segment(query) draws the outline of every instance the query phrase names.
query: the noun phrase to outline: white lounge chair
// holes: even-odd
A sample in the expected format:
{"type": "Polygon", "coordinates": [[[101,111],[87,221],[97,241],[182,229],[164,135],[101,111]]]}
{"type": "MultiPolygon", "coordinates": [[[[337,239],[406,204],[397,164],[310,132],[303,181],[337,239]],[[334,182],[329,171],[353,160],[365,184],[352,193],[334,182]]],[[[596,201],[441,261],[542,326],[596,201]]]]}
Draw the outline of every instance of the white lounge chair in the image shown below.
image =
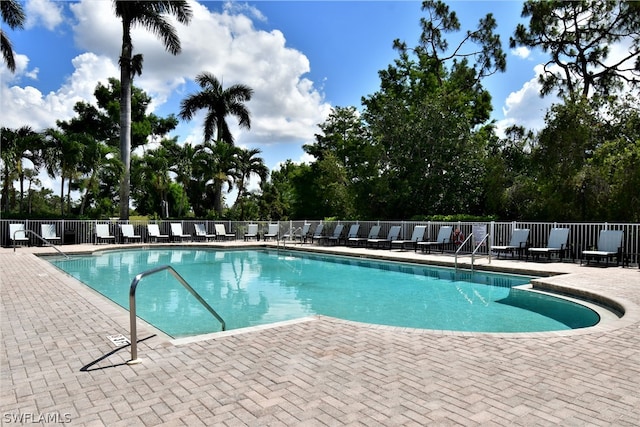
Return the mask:
{"type": "Polygon", "coordinates": [[[207,233],[207,232],[206,228],[204,224],[194,224],[195,233],[194,236],[197,239],[202,239],[206,241],[208,241],[211,239],[215,239],[217,235],[207,233]]]}
{"type": "Polygon", "coordinates": [[[404,249],[406,245],[410,245],[415,249],[418,242],[424,241],[424,235],[426,230],[426,226],[421,225],[419,226],[415,226],[412,235],[410,239],[406,240],[394,240],[391,242],[390,249],[393,249],[393,245],[399,245],[400,249],[404,249]]]}
{"type": "Polygon", "coordinates": [[[25,244],[29,245],[29,239],[26,235],[25,228],[25,224],[9,224],[9,229],[10,239],[12,243],[12,246],[25,244]]]}
{"type": "Polygon", "coordinates": [[[616,265],[619,265],[622,258],[622,251],[624,234],[622,230],[601,230],[598,241],[597,248],[596,250],[588,250],[582,251],[582,255],[586,260],[588,265],[591,259],[596,259],[599,264],[600,259],[605,259],[608,266],[609,259],[616,257],[616,265]]]}
{"type": "Polygon", "coordinates": [[[109,224],[96,224],[95,232],[96,236],[96,244],[98,244],[102,241],[103,242],[115,242],[115,236],[111,235],[109,228],[109,224]]]}
{"type": "Polygon", "coordinates": [[[182,241],[191,239],[191,235],[183,233],[182,224],[180,223],[172,223],[170,224],[171,228],[171,237],[173,241],[178,240],[182,242],[182,241]]]}
{"type": "Polygon", "coordinates": [[[149,238],[155,242],[157,242],[160,240],[169,240],[169,235],[163,234],[160,233],[159,226],[158,224],[148,224],[147,226],[148,234],[149,238]]]}
{"type": "Polygon", "coordinates": [[[532,247],[527,249],[527,260],[530,253],[533,258],[539,259],[541,255],[546,254],[547,256],[547,260],[550,260],[552,254],[558,254],[561,262],[568,250],[568,246],[569,228],[553,228],[550,232],[548,240],[547,247],[532,247]]]}
{"type": "Polygon", "coordinates": [[[216,238],[216,239],[221,240],[231,239],[234,240],[236,236],[235,237],[235,233],[228,233],[227,234],[226,229],[224,224],[215,224],[216,238]]]}
{"type": "Polygon", "coordinates": [[[392,241],[398,239],[399,234],[402,226],[392,226],[390,229],[386,239],[382,238],[367,239],[367,247],[371,246],[372,248],[375,244],[376,249],[377,248],[389,246],[390,247],[392,241]]]}
{"type": "Polygon", "coordinates": [[[422,252],[430,252],[432,248],[440,248],[444,253],[444,249],[446,246],[451,244],[451,238],[453,230],[453,226],[441,226],[437,235],[436,240],[421,241],[416,243],[414,250],[417,250],[418,246],[422,252]]]}
{"type": "Polygon", "coordinates": [[[142,241],[142,236],[140,235],[136,235],[132,224],[121,224],[120,226],[122,238],[123,238],[124,242],[137,241],[142,241]]]}
{"type": "Polygon", "coordinates": [[[247,231],[244,235],[244,240],[246,241],[250,239],[257,239],[258,225],[259,224],[249,224],[247,227],[247,231]]]}
{"type": "Polygon", "coordinates": [[[366,244],[367,241],[371,239],[375,239],[379,237],[380,229],[381,231],[381,226],[377,225],[373,225],[370,230],[367,237],[358,237],[357,235],[354,237],[347,237],[347,245],[354,246],[358,246],[362,243],[366,244]]]}
{"type": "Polygon", "coordinates": [[[57,243],[60,244],[62,240],[60,236],[57,235],[56,227],[55,224],[41,224],[41,237],[48,242],[53,244],[57,243]]]}
{"type": "Polygon", "coordinates": [[[517,253],[519,258],[520,258],[527,247],[527,244],[529,236],[529,229],[514,229],[512,233],[511,239],[509,245],[496,246],[492,246],[491,249],[492,251],[497,252],[497,256],[499,260],[500,253],[509,253],[513,256],[514,252],[517,253]]]}
{"type": "Polygon", "coordinates": [[[279,224],[269,224],[267,233],[264,234],[264,240],[274,239],[278,240],[279,238],[279,224]]]}

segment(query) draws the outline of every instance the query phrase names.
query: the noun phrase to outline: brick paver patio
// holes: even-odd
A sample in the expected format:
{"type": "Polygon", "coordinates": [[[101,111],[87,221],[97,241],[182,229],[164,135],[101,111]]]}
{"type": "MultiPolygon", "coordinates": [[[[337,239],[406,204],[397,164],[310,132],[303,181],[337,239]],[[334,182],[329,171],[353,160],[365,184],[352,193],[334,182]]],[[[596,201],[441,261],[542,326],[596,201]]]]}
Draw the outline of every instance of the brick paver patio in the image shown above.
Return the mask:
{"type": "MultiPolygon", "coordinates": [[[[128,313],[32,254],[49,248],[21,248],[15,251],[0,248],[1,326],[2,336],[0,402],[2,425],[63,422],[73,425],[142,426],[169,425],[335,426],[464,425],[608,425],[637,426],[640,422],[640,271],[636,268],[602,268],[563,264],[526,263],[513,260],[493,262],[494,267],[567,271],[571,274],[546,278],[543,282],[609,297],[627,311],[623,317],[586,330],[559,333],[513,334],[455,333],[373,326],[319,316],[280,326],[176,344],[139,323],[139,354],[144,363],[129,366],[130,347],[116,347],[106,336],[129,333],[128,313]]],[[[420,258],[442,263],[442,257],[418,254],[420,258]]],[[[414,254],[398,252],[395,256],[412,258],[414,254]]]]}

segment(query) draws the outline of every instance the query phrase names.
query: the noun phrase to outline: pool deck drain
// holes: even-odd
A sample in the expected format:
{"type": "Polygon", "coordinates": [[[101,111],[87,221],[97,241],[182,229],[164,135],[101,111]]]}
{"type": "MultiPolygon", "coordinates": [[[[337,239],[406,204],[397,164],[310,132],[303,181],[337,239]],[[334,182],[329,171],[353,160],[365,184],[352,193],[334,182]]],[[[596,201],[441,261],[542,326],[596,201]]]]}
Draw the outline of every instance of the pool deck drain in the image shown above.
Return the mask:
{"type": "MultiPolygon", "coordinates": [[[[129,314],[32,253],[53,253],[51,248],[1,249],[0,254],[0,280],[2,349],[0,353],[0,415],[3,424],[30,424],[34,418],[69,421],[72,425],[146,426],[159,425],[310,425],[386,425],[639,425],[640,417],[640,270],[633,268],[580,266],[576,264],[492,260],[492,267],[516,272],[545,271],[562,275],[541,279],[545,284],[608,297],[626,311],[623,317],[574,333],[501,334],[459,333],[373,326],[320,316],[311,320],[176,344],[139,323],[139,353],[144,362],[134,367],[126,364],[130,357],[128,346],[117,348],[105,337],[129,330],[129,314]]],[[[445,264],[454,262],[451,256],[397,251],[314,247],[315,250],[445,264]]],[[[91,251],[108,245],[64,246],[65,252],[91,251]]]]}

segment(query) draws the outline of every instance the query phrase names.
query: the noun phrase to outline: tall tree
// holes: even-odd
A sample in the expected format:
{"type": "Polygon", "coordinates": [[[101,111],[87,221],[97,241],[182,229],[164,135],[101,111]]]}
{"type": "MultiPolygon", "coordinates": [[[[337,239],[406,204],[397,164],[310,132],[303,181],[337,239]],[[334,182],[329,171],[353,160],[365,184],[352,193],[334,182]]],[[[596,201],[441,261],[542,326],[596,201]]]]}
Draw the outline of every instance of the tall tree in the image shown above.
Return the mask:
{"type": "Polygon", "coordinates": [[[16,163],[16,168],[20,185],[19,206],[20,213],[25,212],[24,199],[24,186],[25,176],[27,172],[23,160],[27,160],[31,162],[37,172],[42,162],[42,156],[43,140],[42,135],[34,131],[29,126],[24,126],[18,130],[16,135],[17,139],[17,145],[16,143],[18,161],[16,163]]]}
{"type": "Polygon", "coordinates": [[[532,159],[538,170],[536,171],[539,191],[538,204],[534,213],[536,219],[547,220],[591,220],[590,215],[594,210],[588,208],[598,190],[590,185],[583,173],[583,168],[593,156],[594,150],[610,137],[608,126],[604,126],[600,113],[602,105],[598,98],[587,99],[580,97],[574,100],[567,99],[565,103],[552,106],[545,117],[546,126],[538,135],[536,147],[532,152],[532,159]]]}
{"type": "Polygon", "coordinates": [[[566,1],[554,0],[548,1],[526,0],[522,10],[522,17],[529,18],[529,25],[519,24],[510,40],[511,48],[519,45],[531,48],[540,48],[551,55],[538,79],[541,84],[541,95],[547,95],[555,91],[558,95],[572,97],[578,95],[587,96],[594,92],[606,95],[622,87],[624,81],[636,87],[640,82],[640,1],[612,1],[590,0],[566,1]],[[617,43],[624,43],[626,52],[613,58],[611,46],[617,43]]]}
{"type": "Polygon", "coordinates": [[[25,167],[24,160],[30,161],[37,172],[42,162],[42,154],[41,152],[43,144],[41,135],[33,130],[28,126],[24,126],[16,130],[5,128],[0,129],[1,143],[0,153],[4,165],[3,174],[4,185],[2,194],[5,201],[4,211],[8,211],[9,207],[10,191],[12,187],[12,181],[15,179],[19,180],[20,185],[18,209],[21,214],[25,210],[24,199],[24,182],[28,171],[25,167]]]}
{"type": "Polygon", "coordinates": [[[25,171],[25,177],[28,182],[27,193],[27,204],[26,202],[27,207],[26,211],[30,216],[33,212],[32,206],[33,195],[37,192],[37,188],[33,187],[41,187],[41,181],[39,180],[37,172],[33,169],[28,169],[30,170],[25,171]]]}
{"type": "MultiPolygon", "coordinates": [[[[74,184],[81,192],[80,215],[83,215],[91,200],[95,200],[98,193],[99,184],[98,179],[101,167],[108,162],[117,160],[112,158],[116,153],[117,148],[114,144],[117,137],[117,122],[112,121],[108,114],[91,104],[83,101],[75,104],[74,109],[76,116],[66,121],[57,121],[58,128],[66,134],[70,135],[74,134],[83,136],[80,140],[81,160],[78,164],[78,181],[74,184]]],[[[95,95],[102,86],[100,83],[93,94],[95,95]]]]}
{"type": "Polygon", "coordinates": [[[132,175],[136,184],[132,186],[132,192],[136,201],[136,211],[140,214],[144,215],[155,214],[163,214],[163,208],[168,202],[168,192],[170,183],[169,170],[170,158],[164,146],[160,145],[158,148],[146,151],[142,157],[138,159],[134,156],[134,167],[132,167],[132,175]]]}
{"type": "Polygon", "coordinates": [[[215,130],[217,133],[216,140],[234,144],[234,139],[230,131],[226,120],[227,116],[231,115],[236,117],[241,128],[250,129],[250,113],[245,104],[250,100],[253,94],[253,89],[245,85],[235,84],[224,90],[222,83],[212,73],[204,72],[197,75],[195,80],[203,90],[182,100],[179,116],[185,120],[191,120],[196,112],[202,109],[207,110],[204,126],[204,142],[209,142],[212,138],[215,130]]]}
{"type": "Polygon", "coordinates": [[[61,215],[65,216],[64,205],[64,196],[65,182],[67,182],[67,205],[70,206],[69,192],[71,187],[69,183],[73,178],[77,172],[78,166],[81,162],[82,156],[83,135],[66,133],[58,129],[48,129],[44,131],[45,137],[45,147],[43,156],[48,175],[54,177],[60,175],[61,179],[61,189],[60,193],[61,203],[61,215]]]}
{"type": "Polygon", "coordinates": [[[196,148],[187,142],[181,146],[177,143],[176,139],[164,139],[161,143],[165,149],[169,158],[169,171],[176,175],[176,181],[182,186],[183,192],[179,193],[179,197],[184,197],[184,200],[180,199],[177,204],[176,214],[180,217],[185,213],[182,209],[184,206],[191,205],[190,194],[198,195],[198,191],[194,187],[200,186],[193,174],[196,154],[196,148]]]}
{"type": "MultiPolygon", "coordinates": [[[[91,204],[98,204],[98,199],[100,182],[99,178],[104,169],[108,168],[120,170],[120,162],[116,154],[112,148],[106,145],[101,143],[90,137],[84,140],[89,143],[82,148],[82,161],[79,170],[82,174],[82,179],[79,185],[82,195],[79,209],[79,213],[82,217],[91,204]]],[[[108,198],[111,202],[114,199],[108,198]]]]}
{"type": "Polygon", "coordinates": [[[18,160],[18,141],[16,135],[16,130],[3,127],[0,130],[0,160],[2,160],[2,191],[1,196],[2,204],[2,210],[6,213],[10,212],[15,201],[15,192],[13,183],[17,178],[17,170],[15,166],[18,160]]]}
{"type": "Polygon", "coordinates": [[[238,193],[234,204],[237,204],[245,194],[247,185],[251,175],[256,175],[263,181],[267,180],[268,173],[268,169],[264,163],[264,159],[258,156],[262,150],[255,148],[252,149],[240,149],[237,156],[238,184],[237,183],[238,193]]]}
{"type": "Polygon", "coordinates": [[[314,218],[332,215],[325,206],[322,196],[318,194],[317,173],[312,170],[312,166],[305,163],[297,164],[288,159],[280,168],[272,171],[270,177],[270,182],[261,182],[262,198],[260,210],[263,217],[275,220],[314,218]]]}
{"type": "Polygon", "coordinates": [[[317,210],[305,210],[306,201],[317,202],[314,196],[316,192],[312,189],[313,183],[312,178],[306,181],[307,185],[302,188],[299,185],[300,181],[299,176],[311,176],[311,168],[307,163],[296,164],[288,160],[277,169],[271,170],[270,180],[261,182],[260,187],[262,195],[259,204],[259,208],[260,218],[275,220],[298,219],[318,217],[317,210]]]}
{"type": "Polygon", "coordinates": [[[530,205],[534,202],[536,194],[535,179],[532,173],[531,158],[531,150],[535,145],[533,132],[518,126],[511,126],[505,130],[505,137],[499,140],[495,134],[484,136],[490,142],[487,146],[486,173],[483,181],[484,193],[484,204],[486,214],[496,215],[500,218],[509,219],[528,219],[527,215],[530,210],[530,205]]]}
{"type": "Polygon", "coordinates": [[[380,71],[381,87],[378,92],[363,99],[365,122],[369,124],[373,143],[380,147],[379,178],[370,186],[373,216],[382,218],[412,217],[417,215],[434,214],[473,213],[479,206],[482,190],[476,183],[483,173],[484,140],[476,135],[478,127],[489,119],[492,106],[490,94],[482,86],[482,78],[505,70],[506,63],[499,36],[493,32],[498,25],[490,13],[480,20],[477,29],[462,34],[460,43],[451,48],[444,34],[460,32],[460,24],[457,15],[442,1],[425,1],[422,6],[428,17],[421,19],[422,32],[417,46],[409,50],[405,42],[395,41],[393,46],[399,51],[399,58],[385,70],[380,71]]]}
{"type": "Polygon", "coordinates": [[[181,44],[175,28],[169,21],[167,14],[175,17],[179,23],[186,24],[190,22],[192,14],[191,8],[187,1],[123,1],[114,0],[115,12],[116,16],[121,18],[123,31],[121,55],[119,61],[121,72],[120,119],[120,147],[123,171],[120,189],[120,218],[129,219],[130,172],[131,154],[131,90],[132,80],[135,74],[140,74],[142,70],[142,55],[133,55],[133,44],[131,36],[131,30],[135,25],[139,25],[152,32],[161,39],[166,50],[176,56],[181,50],[181,44]]]}
{"type": "MultiPolygon", "coordinates": [[[[22,5],[17,0],[2,0],[0,3],[0,13],[2,17],[2,21],[6,23],[11,29],[22,28],[26,18],[22,5]]],[[[6,65],[11,72],[15,72],[16,66],[12,45],[10,40],[3,30],[0,28],[0,48],[6,65]]]]}
{"type": "Polygon", "coordinates": [[[235,181],[239,178],[238,167],[238,154],[240,149],[233,145],[223,141],[217,141],[214,143],[206,142],[196,147],[197,152],[196,157],[197,162],[196,168],[202,171],[202,175],[207,186],[206,193],[210,194],[213,201],[213,207],[218,217],[222,217],[223,203],[223,190],[224,184],[227,184],[227,191],[231,193],[235,181]]]}
{"type": "Polygon", "coordinates": [[[344,175],[343,185],[346,192],[338,191],[345,202],[345,208],[349,205],[353,209],[345,209],[339,208],[340,212],[331,213],[327,216],[337,216],[344,218],[348,210],[353,215],[356,211],[363,218],[369,217],[371,206],[371,185],[379,173],[379,161],[382,155],[380,146],[373,143],[370,133],[360,113],[353,107],[335,107],[324,122],[318,126],[322,132],[315,135],[316,140],[314,144],[303,145],[303,149],[318,160],[312,167],[319,169],[315,171],[317,176],[323,171],[331,174],[322,180],[334,190],[339,190],[341,180],[336,178],[344,175]]]}
{"type": "MultiPolygon", "coordinates": [[[[445,70],[444,65],[451,61],[467,60],[471,59],[475,61],[472,66],[475,72],[471,84],[477,83],[484,78],[497,72],[503,72],[506,68],[506,55],[502,49],[499,35],[494,33],[497,23],[491,13],[480,19],[477,29],[473,31],[466,31],[454,47],[450,49],[449,42],[443,34],[459,32],[461,27],[460,22],[455,12],[450,10],[449,6],[442,1],[427,0],[422,3],[422,10],[429,16],[420,18],[422,32],[419,45],[414,50],[420,61],[422,67],[428,67],[429,71],[442,86],[444,82],[445,70]]],[[[406,52],[406,44],[397,40],[393,44],[400,52],[406,52]]]]}

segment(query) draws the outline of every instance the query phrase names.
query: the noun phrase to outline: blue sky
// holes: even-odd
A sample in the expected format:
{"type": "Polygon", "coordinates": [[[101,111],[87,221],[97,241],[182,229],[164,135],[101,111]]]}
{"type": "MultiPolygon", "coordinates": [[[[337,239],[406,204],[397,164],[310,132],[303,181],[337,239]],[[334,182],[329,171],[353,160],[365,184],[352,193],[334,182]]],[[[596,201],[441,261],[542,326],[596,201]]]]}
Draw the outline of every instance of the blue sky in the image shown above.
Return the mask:
{"type": "MultiPolygon", "coordinates": [[[[272,169],[285,160],[308,161],[302,149],[303,144],[310,143],[332,107],[353,105],[360,108],[360,98],[373,93],[379,88],[378,71],[387,67],[398,56],[391,46],[396,37],[415,47],[420,33],[421,1],[267,1],[226,3],[201,1],[192,3],[194,18],[188,27],[177,25],[184,52],[175,57],[165,52],[160,42],[153,35],[142,30],[134,32],[134,50],[145,55],[143,74],[133,83],[154,97],[152,108],[159,115],[177,114],[180,100],[199,89],[192,81],[196,74],[207,70],[222,79],[225,86],[240,82],[254,88],[256,94],[248,106],[252,113],[252,130],[237,130],[233,118],[229,120],[238,146],[260,148],[268,168],[272,169]]],[[[14,46],[18,67],[14,75],[0,65],[0,126],[12,128],[29,125],[37,131],[55,125],[56,120],[73,117],[73,105],[80,100],[91,101],[96,82],[119,76],[117,65],[122,29],[114,14],[111,0],[86,0],[75,2],[29,0],[24,3],[28,19],[25,30],[13,31],[5,28],[14,46]]],[[[484,84],[493,96],[494,116],[500,128],[517,123],[536,130],[542,124],[545,110],[552,100],[539,98],[536,80],[537,67],[547,59],[543,53],[508,49],[508,39],[520,19],[521,1],[450,1],[449,5],[459,16],[463,30],[475,28],[479,18],[490,12],[496,17],[504,49],[508,53],[507,72],[487,79],[484,84]]],[[[179,142],[199,143],[202,135],[202,115],[189,122],[181,122],[176,132],[179,142]]],[[[44,184],[55,188],[57,184],[42,176],[44,184]]]]}

